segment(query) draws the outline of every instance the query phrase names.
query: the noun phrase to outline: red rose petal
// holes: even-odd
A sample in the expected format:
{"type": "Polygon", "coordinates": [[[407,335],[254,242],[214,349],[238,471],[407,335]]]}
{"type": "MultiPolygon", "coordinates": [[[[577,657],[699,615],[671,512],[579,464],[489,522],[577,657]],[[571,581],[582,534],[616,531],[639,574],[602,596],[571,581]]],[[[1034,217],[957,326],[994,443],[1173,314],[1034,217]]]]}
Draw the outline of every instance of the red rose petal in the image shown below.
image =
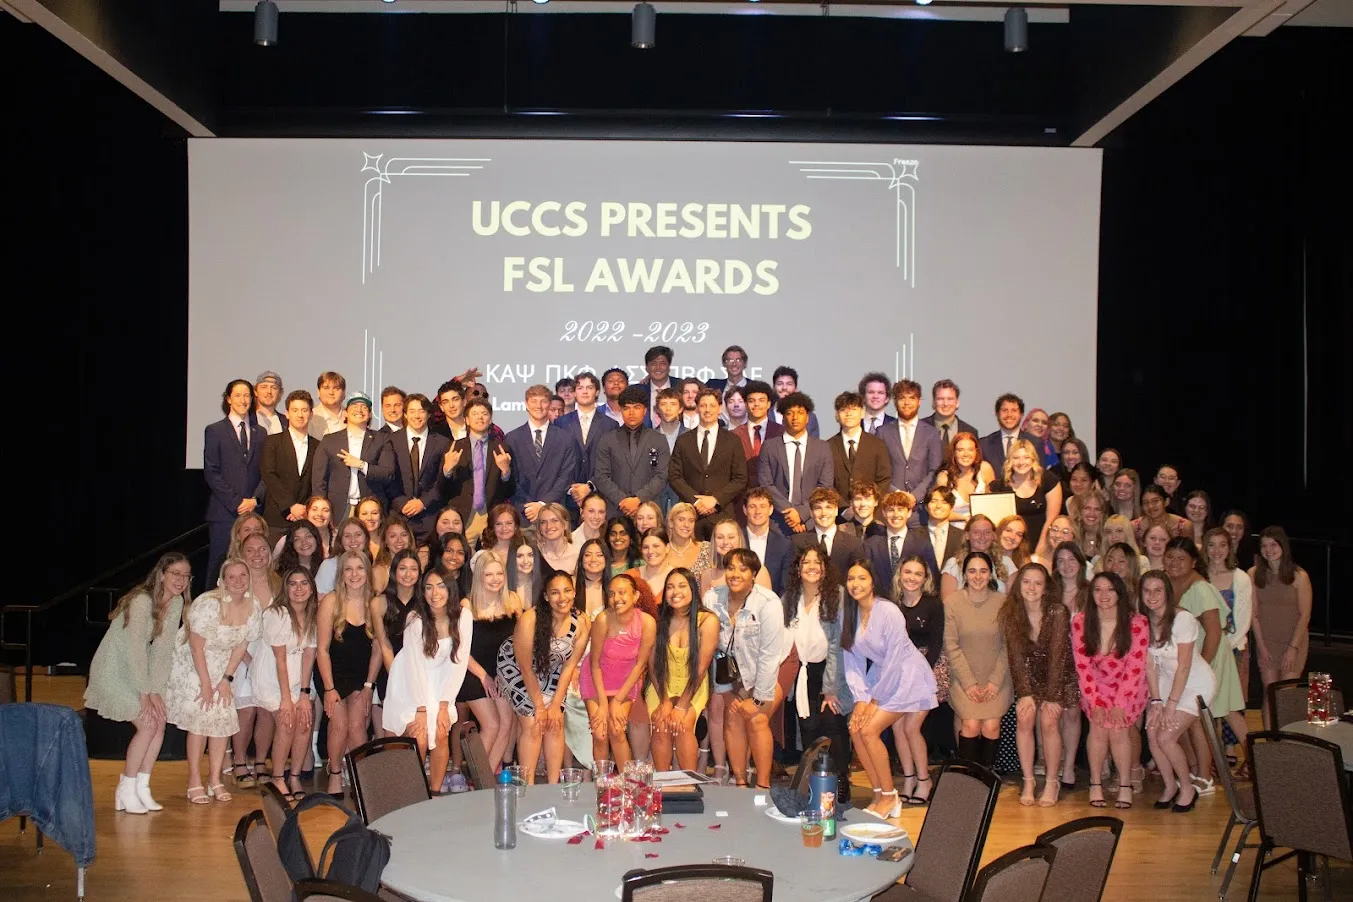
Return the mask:
{"type": "Polygon", "coordinates": [[[656,853],[648,852],[644,854],[646,859],[657,858],[660,856],[656,853]]]}
{"type": "Polygon", "coordinates": [[[715,824],[709,825],[708,829],[715,830],[720,829],[722,825],[717,823],[715,824]]]}
{"type": "Polygon", "coordinates": [[[650,837],[641,833],[640,835],[634,836],[631,841],[636,842],[647,842],[652,841],[650,837]]]}
{"type": "Polygon", "coordinates": [[[685,825],[679,822],[677,822],[672,825],[678,829],[685,829],[685,825]]]}
{"type": "Polygon", "coordinates": [[[574,835],[567,840],[567,844],[574,845],[581,844],[582,841],[587,834],[585,832],[574,835]]]}
{"type": "Polygon", "coordinates": [[[660,843],[663,841],[661,836],[653,836],[649,838],[650,842],[656,843],[660,843]]]}
{"type": "Polygon", "coordinates": [[[601,850],[605,848],[604,840],[600,838],[597,838],[594,844],[594,850],[601,850]]]}

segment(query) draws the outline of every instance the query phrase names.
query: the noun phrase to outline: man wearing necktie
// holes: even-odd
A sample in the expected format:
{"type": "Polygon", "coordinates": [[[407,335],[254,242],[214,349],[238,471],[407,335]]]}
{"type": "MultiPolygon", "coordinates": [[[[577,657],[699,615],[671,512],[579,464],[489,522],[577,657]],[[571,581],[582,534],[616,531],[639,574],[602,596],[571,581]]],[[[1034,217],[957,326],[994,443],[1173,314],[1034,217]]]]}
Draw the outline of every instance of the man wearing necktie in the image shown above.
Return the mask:
{"type": "Polygon", "coordinates": [[[623,425],[603,436],[595,448],[592,487],[606,500],[607,516],[632,516],[643,502],[656,500],[667,485],[670,455],[667,439],[647,423],[648,397],[640,386],[630,386],[619,395],[623,425]]]}
{"type": "Polygon", "coordinates": [[[950,379],[941,379],[936,381],[932,387],[932,401],[933,413],[923,419],[940,431],[942,451],[947,461],[954,439],[962,432],[978,435],[977,429],[959,418],[957,414],[959,407],[959,386],[950,379]]]}
{"type": "Polygon", "coordinates": [[[846,572],[854,561],[865,559],[865,547],[861,539],[838,528],[837,519],[841,505],[841,498],[833,487],[818,487],[808,496],[813,528],[793,537],[793,541],[797,550],[815,544],[821,549],[835,573],[840,584],[844,584],[846,572]]]}
{"type": "Polygon", "coordinates": [[[417,540],[422,541],[432,532],[443,501],[444,480],[440,476],[440,462],[452,445],[450,438],[429,431],[428,425],[433,403],[424,395],[415,393],[407,396],[404,408],[403,427],[391,434],[390,441],[395,453],[396,474],[392,482],[391,509],[399,511],[408,520],[417,540]]]}
{"type": "Polygon", "coordinates": [[[467,402],[464,412],[467,429],[466,435],[452,444],[442,457],[441,472],[444,481],[443,492],[447,506],[454,508],[461,516],[467,540],[473,544],[487,525],[487,511],[512,497],[515,487],[515,465],[505,442],[492,437],[492,406],[486,398],[476,397],[467,402]]]}
{"type": "MultiPolygon", "coordinates": [[[[936,473],[944,462],[939,433],[933,425],[919,418],[921,386],[912,380],[901,380],[893,386],[893,397],[898,416],[897,422],[884,428],[882,435],[889,454],[891,465],[891,490],[905,491],[916,497],[923,497],[933,483],[936,473]]],[[[920,512],[913,512],[912,526],[920,525],[920,512]]]]}
{"type": "Polygon", "coordinates": [[[210,493],[205,518],[209,527],[209,554],[205,585],[209,588],[215,586],[219,575],[218,571],[229,547],[231,529],[237,517],[255,510],[264,496],[261,468],[262,448],[268,433],[249,416],[254,404],[254,387],[246,380],[238,379],[230,382],[222,395],[223,419],[208,426],[204,432],[204,462],[203,475],[210,493]]]}
{"type": "Polygon", "coordinates": [[[804,533],[811,522],[811,511],[808,499],[814,489],[834,485],[832,455],[827,443],[808,434],[808,426],[813,408],[812,399],[800,392],[791,392],[776,404],[786,430],[780,438],[764,444],[758,462],[759,483],[770,491],[776,508],[775,521],[778,527],[790,533],[804,533]]]}
{"type": "Polygon", "coordinates": [[[984,460],[990,463],[998,478],[1003,478],[1004,463],[1010,447],[1019,439],[1026,439],[1038,448],[1038,440],[1031,434],[1021,430],[1020,426],[1024,416],[1024,402],[1019,396],[1009,393],[1000,396],[995,403],[995,411],[999,426],[998,430],[983,437],[978,442],[984,460]]]}
{"type": "Polygon", "coordinates": [[[748,418],[746,423],[740,425],[732,431],[740,440],[747,465],[749,488],[759,485],[758,460],[764,446],[783,434],[784,427],[769,416],[774,391],[769,384],[762,381],[752,380],[743,387],[743,396],[746,402],[748,418]]]}
{"type": "Polygon", "coordinates": [[[668,480],[679,501],[695,505],[698,516],[695,535],[702,540],[708,539],[715,521],[721,512],[728,510],[747,486],[747,471],[742,449],[732,433],[719,426],[722,404],[719,393],[705,388],[698,394],[697,407],[700,419],[697,427],[686,432],[677,439],[668,464],[668,480]]]}
{"type": "MultiPolygon", "coordinates": [[[[857,482],[873,484],[881,497],[889,491],[891,482],[891,462],[887,448],[882,439],[865,431],[861,425],[867,409],[862,396],[854,392],[844,392],[836,397],[834,404],[836,417],[841,430],[826,441],[833,457],[834,486],[841,499],[851,499],[852,485],[857,482]]],[[[847,506],[843,519],[854,520],[854,513],[847,506]]]]}
{"type": "Polygon", "coordinates": [[[564,429],[549,422],[548,411],[551,395],[550,389],[543,385],[532,385],[525,392],[527,422],[508,433],[506,442],[515,466],[515,493],[512,502],[529,522],[534,523],[542,508],[549,503],[564,504],[581,466],[582,449],[578,441],[564,429]]]}
{"type": "Polygon", "coordinates": [[[864,409],[862,413],[862,427],[869,435],[878,435],[883,427],[896,422],[896,418],[887,413],[891,393],[892,383],[886,374],[877,371],[867,373],[861,378],[857,390],[863,401],[864,409]]]}
{"type": "Polygon", "coordinates": [[[911,527],[909,523],[916,505],[916,500],[909,492],[889,492],[881,501],[879,516],[887,530],[882,534],[869,537],[865,542],[866,551],[879,584],[891,586],[893,577],[902,560],[915,555],[923,558],[937,586],[940,576],[927,530],[923,527],[911,527]]]}

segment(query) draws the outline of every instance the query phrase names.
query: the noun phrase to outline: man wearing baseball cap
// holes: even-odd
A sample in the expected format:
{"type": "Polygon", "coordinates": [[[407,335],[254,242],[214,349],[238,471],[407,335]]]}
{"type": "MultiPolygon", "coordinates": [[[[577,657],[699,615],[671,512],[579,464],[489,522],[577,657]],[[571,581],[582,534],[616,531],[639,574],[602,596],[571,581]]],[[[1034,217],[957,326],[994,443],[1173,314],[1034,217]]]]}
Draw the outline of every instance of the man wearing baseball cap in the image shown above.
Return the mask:
{"type": "Polygon", "coordinates": [[[275,371],[266,371],[258,375],[255,384],[255,398],[254,417],[257,423],[270,435],[276,435],[284,431],[286,424],[283,417],[278,415],[275,409],[277,403],[284,395],[283,381],[275,371]]]}
{"type": "Polygon", "coordinates": [[[384,497],[385,486],[394,473],[394,458],[387,434],[371,431],[368,426],[371,417],[372,401],[365,393],[353,392],[345,401],[346,427],[327,435],[321,441],[312,473],[313,493],[329,499],[333,516],[337,521],[350,516],[359,500],[370,493],[384,497]]]}

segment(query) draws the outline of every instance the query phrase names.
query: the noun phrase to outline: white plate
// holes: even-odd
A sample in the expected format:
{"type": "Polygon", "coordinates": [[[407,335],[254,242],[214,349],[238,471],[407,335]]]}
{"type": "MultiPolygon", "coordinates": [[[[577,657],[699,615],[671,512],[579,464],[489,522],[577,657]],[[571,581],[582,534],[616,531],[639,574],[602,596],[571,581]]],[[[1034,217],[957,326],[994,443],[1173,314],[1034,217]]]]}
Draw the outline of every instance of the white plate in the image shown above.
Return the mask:
{"type": "Polygon", "coordinates": [[[872,843],[884,845],[890,845],[910,841],[908,834],[901,828],[885,823],[860,823],[838,826],[838,834],[858,843],[872,843]],[[888,836],[880,839],[880,835],[888,836]],[[895,833],[897,835],[886,835],[895,833]]]}
{"type": "Polygon", "coordinates": [[[520,831],[532,837],[547,839],[568,839],[586,830],[584,823],[570,820],[556,820],[552,823],[542,821],[519,824],[520,831]]]}
{"type": "Polygon", "coordinates": [[[799,822],[797,816],[789,816],[784,814],[778,810],[774,803],[770,803],[765,810],[765,814],[772,819],[784,823],[793,824],[797,825],[799,822]]]}

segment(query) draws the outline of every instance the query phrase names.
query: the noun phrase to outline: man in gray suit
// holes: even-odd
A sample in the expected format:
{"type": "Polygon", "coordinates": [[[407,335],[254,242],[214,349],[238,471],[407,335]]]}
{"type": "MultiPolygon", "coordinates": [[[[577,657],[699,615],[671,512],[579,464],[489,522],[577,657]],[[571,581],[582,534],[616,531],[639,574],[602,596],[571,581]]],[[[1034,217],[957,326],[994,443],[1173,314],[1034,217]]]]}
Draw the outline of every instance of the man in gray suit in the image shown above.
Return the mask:
{"type": "MultiPolygon", "coordinates": [[[[938,470],[943,464],[943,451],[939,432],[934,426],[918,417],[921,394],[920,384],[909,380],[901,380],[894,385],[893,396],[899,420],[884,427],[880,436],[888,450],[891,463],[891,487],[893,491],[906,491],[918,499],[926,497],[938,470]]],[[[910,526],[921,524],[920,512],[914,510],[910,526]]]]}
{"type": "Polygon", "coordinates": [[[812,521],[809,497],[817,487],[832,487],[834,482],[833,458],[827,443],[808,434],[808,428],[814,405],[808,396],[799,392],[792,392],[778,400],[777,409],[786,430],[783,435],[763,445],[757,464],[759,484],[770,491],[776,511],[775,521],[781,530],[799,534],[807,530],[812,521]]]}
{"type": "Polygon", "coordinates": [[[608,516],[633,516],[642,502],[657,499],[667,485],[670,453],[666,438],[645,423],[649,412],[648,395],[640,386],[630,386],[622,392],[619,399],[623,424],[620,428],[611,429],[599,438],[593,452],[593,472],[591,484],[606,501],[608,516]]]}

